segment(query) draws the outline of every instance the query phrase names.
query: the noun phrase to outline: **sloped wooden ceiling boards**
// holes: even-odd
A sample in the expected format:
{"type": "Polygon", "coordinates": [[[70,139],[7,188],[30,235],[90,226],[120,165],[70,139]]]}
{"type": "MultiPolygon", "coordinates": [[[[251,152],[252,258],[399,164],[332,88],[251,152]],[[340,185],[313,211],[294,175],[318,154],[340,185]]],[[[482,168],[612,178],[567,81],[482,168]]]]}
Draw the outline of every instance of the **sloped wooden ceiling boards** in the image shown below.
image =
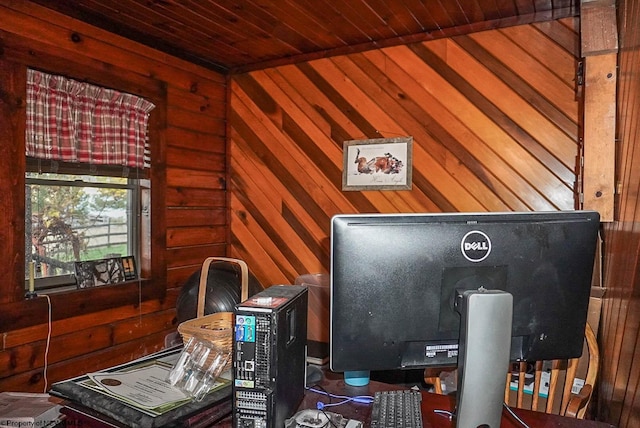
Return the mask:
{"type": "Polygon", "coordinates": [[[498,1],[476,0],[376,0],[352,0],[346,1],[324,0],[179,0],[151,0],[142,2],[135,0],[31,0],[47,7],[197,64],[203,65],[225,73],[237,73],[325,57],[470,33],[490,29],[570,17],[578,13],[578,0],[504,0],[498,1]]]}

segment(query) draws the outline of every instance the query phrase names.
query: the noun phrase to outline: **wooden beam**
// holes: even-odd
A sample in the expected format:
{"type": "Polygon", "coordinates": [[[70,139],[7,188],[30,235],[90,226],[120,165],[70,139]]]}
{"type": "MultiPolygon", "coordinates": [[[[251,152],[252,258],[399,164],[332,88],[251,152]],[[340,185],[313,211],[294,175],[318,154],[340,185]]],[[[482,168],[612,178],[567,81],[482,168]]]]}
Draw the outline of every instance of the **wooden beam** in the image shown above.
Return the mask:
{"type": "Polygon", "coordinates": [[[581,5],[581,42],[582,56],[586,57],[595,55],[613,53],[618,51],[618,43],[617,22],[615,0],[582,0],[581,5]]]}
{"type": "Polygon", "coordinates": [[[451,27],[442,28],[438,30],[421,32],[378,40],[367,41],[362,43],[332,48],[320,51],[300,54],[232,67],[227,73],[233,75],[242,74],[247,72],[312,61],[318,59],[363,52],[376,49],[401,45],[406,45],[478,32],[498,28],[503,28],[553,20],[576,16],[576,8],[571,6],[551,10],[541,11],[487,20],[470,24],[458,25],[451,27]]]}
{"type": "Polygon", "coordinates": [[[583,208],[599,211],[601,216],[601,221],[613,221],[613,212],[615,188],[615,134],[616,112],[616,74],[617,54],[612,54],[589,57],[585,59],[584,123],[583,168],[584,172],[583,183],[583,208]]]}
{"type": "Polygon", "coordinates": [[[617,57],[618,43],[615,4],[614,0],[581,0],[581,41],[584,70],[584,104],[582,182],[582,208],[595,210],[600,213],[602,222],[614,221],[615,174],[616,91],[617,79],[617,57]]]}

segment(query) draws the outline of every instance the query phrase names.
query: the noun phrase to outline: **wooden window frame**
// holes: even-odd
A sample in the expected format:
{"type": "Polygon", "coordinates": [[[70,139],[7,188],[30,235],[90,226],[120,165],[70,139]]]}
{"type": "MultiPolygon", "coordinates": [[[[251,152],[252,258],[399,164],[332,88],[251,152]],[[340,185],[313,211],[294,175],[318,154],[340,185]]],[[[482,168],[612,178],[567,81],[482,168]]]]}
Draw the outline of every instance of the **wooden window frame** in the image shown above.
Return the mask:
{"type": "Polygon", "coordinates": [[[166,180],[164,131],[166,127],[166,88],[163,82],[124,70],[77,63],[53,56],[45,52],[24,51],[6,46],[4,55],[0,55],[0,73],[4,80],[0,85],[0,127],[4,127],[4,131],[0,131],[0,157],[6,160],[6,168],[0,169],[0,204],[7,209],[0,219],[0,322],[2,333],[48,322],[48,304],[45,298],[26,299],[24,285],[24,226],[25,204],[24,197],[26,162],[25,149],[25,130],[26,114],[25,109],[27,68],[34,68],[142,96],[157,106],[151,113],[149,123],[149,138],[152,156],[152,165],[150,171],[151,189],[141,202],[146,216],[141,222],[140,235],[140,280],[113,286],[98,287],[94,289],[74,290],[49,294],[52,307],[57,308],[52,314],[53,321],[123,306],[131,305],[137,306],[144,301],[164,298],[166,294],[166,247],[165,198],[166,180]]]}

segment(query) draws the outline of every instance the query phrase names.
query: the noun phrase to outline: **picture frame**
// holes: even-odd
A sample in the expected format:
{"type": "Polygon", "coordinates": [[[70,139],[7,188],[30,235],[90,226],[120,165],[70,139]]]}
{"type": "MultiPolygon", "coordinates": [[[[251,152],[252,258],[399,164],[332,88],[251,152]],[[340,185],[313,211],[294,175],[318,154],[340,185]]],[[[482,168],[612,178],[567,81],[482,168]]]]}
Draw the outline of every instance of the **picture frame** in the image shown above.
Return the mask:
{"type": "Polygon", "coordinates": [[[118,256],[101,259],[74,262],[74,266],[77,288],[81,289],[86,288],[90,288],[120,283],[137,279],[137,269],[134,256],[128,256],[122,257],[118,256]]]}
{"type": "Polygon", "coordinates": [[[343,164],[342,191],[391,190],[412,190],[412,159],[413,137],[407,137],[383,138],[360,140],[346,140],[343,144],[343,164]]]}
{"type": "Polygon", "coordinates": [[[135,280],[138,279],[137,268],[134,256],[122,256],[122,261],[124,277],[125,281],[135,280]]]}
{"type": "Polygon", "coordinates": [[[92,260],[75,262],[74,264],[77,287],[81,289],[102,286],[122,282],[124,281],[124,273],[121,258],[106,258],[104,259],[92,260]]]}

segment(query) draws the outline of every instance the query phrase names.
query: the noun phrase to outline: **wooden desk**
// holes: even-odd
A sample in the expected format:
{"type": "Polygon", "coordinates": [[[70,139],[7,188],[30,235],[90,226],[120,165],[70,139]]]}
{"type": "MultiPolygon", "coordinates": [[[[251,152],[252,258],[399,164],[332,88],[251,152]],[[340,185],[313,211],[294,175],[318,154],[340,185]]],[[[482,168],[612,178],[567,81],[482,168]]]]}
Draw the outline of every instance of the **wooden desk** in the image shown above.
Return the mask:
{"type": "MultiPolygon", "coordinates": [[[[600,422],[568,418],[520,409],[514,409],[515,413],[532,428],[615,428],[611,425],[600,422]]],[[[372,381],[368,385],[361,387],[355,387],[344,384],[343,374],[326,371],[323,380],[312,389],[323,390],[330,393],[343,396],[372,395],[377,391],[405,388],[405,387],[372,381]]],[[[440,410],[452,411],[455,405],[453,397],[423,392],[422,409],[424,428],[455,428],[454,423],[447,417],[433,411],[440,410]]],[[[127,427],[95,412],[82,411],[76,406],[70,406],[62,411],[67,415],[69,428],[106,427],[127,427]]],[[[364,426],[368,428],[370,424],[371,404],[350,403],[325,409],[331,412],[340,414],[347,418],[359,420],[364,422],[364,426]]],[[[316,409],[318,401],[327,404],[341,401],[340,399],[330,398],[323,394],[307,391],[298,409],[316,409]]],[[[193,426],[206,427],[232,428],[232,419],[230,414],[217,423],[207,423],[207,418],[198,418],[200,423],[194,423],[193,426]]],[[[501,428],[520,428],[522,427],[504,411],[501,428]]],[[[226,411],[230,412],[230,403],[226,411]]]]}
{"type": "MultiPolygon", "coordinates": [[[[515,413],[532,428],[539,427],[550,428],[613,428],[613,426],[606,423],[569,418],[521,409],[514,409],[515,413]]],[[[450,411],[454,409],[455,402],[453,397],[424,392],[421,408],[423,416],[424,428],[455,428],[454,423],[447,417],[434,412],[434,410],[443,410],[450,411]]],[[[345,384],[341,374],[326,372],[324,378],[315,389],[321,389],[334,394],[347,396],[372,395],[377,391],[403,388],[402,386],[392,385],[371,381],[368,385],[361,387],[354,387],[345,384]]],[[[338,413],[348,418],[363,421],[366,428],[370,423],[371,405],[349,402],[351,403],[325,409],[332,412],[338,413]]],[[[318,401],[327,404],[331,402],[336,403],[339,399],[331,399],[325,395],[307,391],[299,409],[315,409],[318,401]]],[[[522,428],[519,424],[504,410],[500,428],[522,428]]]]}

